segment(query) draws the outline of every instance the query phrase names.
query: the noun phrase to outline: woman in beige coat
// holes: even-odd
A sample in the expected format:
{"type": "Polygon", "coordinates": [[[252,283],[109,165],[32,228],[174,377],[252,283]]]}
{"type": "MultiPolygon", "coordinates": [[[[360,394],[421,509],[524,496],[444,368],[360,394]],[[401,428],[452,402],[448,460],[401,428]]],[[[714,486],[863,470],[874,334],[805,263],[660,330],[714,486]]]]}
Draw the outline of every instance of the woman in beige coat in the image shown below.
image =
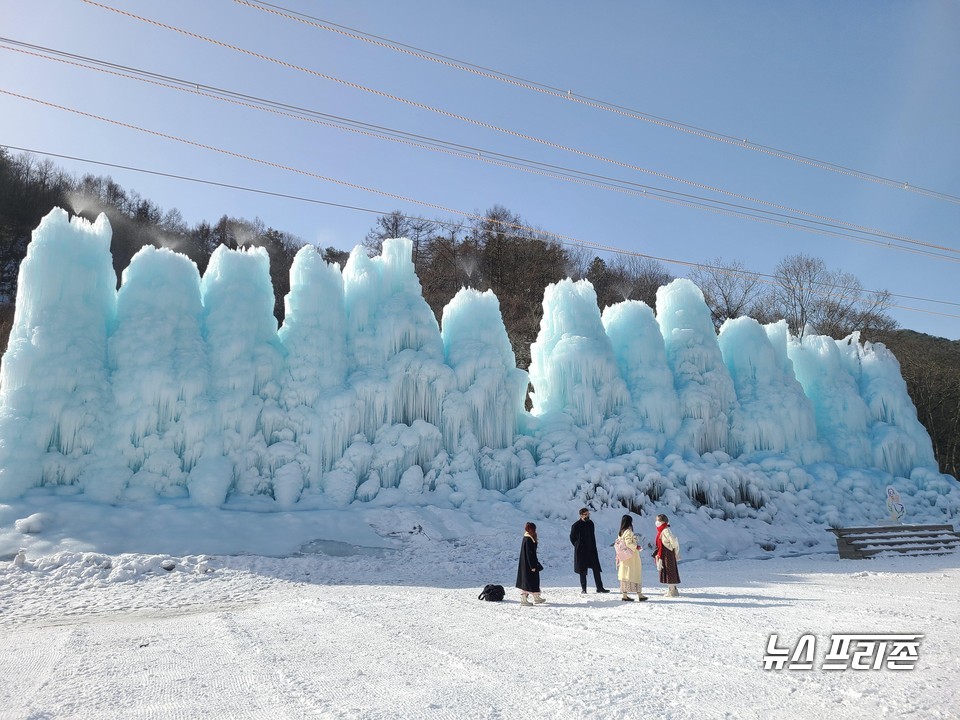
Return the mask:
{"type": "Polygon", "coordinates": [[[620,582],[622,597],[622,601],[634,601],[628,594],[635,592],[639,601],[646,601],[648,597],[642,594],[641,579],[642,566],[637,538],[633,530],[633,521],[631,515],[627,514],[622,517],[618,538],[632,553],[629,558],[623,560],[617,559],[618,578],[620,582]]]}

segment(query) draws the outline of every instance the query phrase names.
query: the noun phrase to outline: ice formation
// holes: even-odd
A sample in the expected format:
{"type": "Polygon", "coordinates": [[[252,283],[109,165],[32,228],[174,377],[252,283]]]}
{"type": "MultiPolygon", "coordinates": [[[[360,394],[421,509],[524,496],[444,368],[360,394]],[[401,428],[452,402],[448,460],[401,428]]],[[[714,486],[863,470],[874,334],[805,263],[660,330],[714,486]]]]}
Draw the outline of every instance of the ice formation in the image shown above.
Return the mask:
{"type": "Polygon", "coordinates": [[[629,428],[621,431],[619,446],[623,450],[645,447],[656,450],[663,450],[668,440],[675,437],[681,426],[680,406],[671,370],[668,366],[663,338],[652,309],[643,302],[627,300],[604,309],[602,320],[605,331],[611,341],[620,373],[626,382],[631,400],[631,408],[636,414],[625,423],[629,428]]]}
{"type": "Polygon", "coordinates": [[[444,309],[442,319],[442,336],[445,362],[453,369],[456,383],[445,397],[443,407],[443,435],[445,447],[453,456],[463,452],[479,457],[478,471],[485,487],[502,491],[512,489],[520,480],[519,460],[510,452],[521,420],[528,383],[528,374],[517,368],[515,356],[502,320],[498,301],[492,291],[481,292],[463,287],[444,309]]]}
{"type": "Polygon", "coordinates": [[[118,450],[124,462],[108,474],[104,467],[92,484],[103,499],[116,500],[123,491],[129,497],[175,497],[183,493],[189,471],[196,465],[201,446],[189,439],[206,435],[207,384],[210,373],[208,355],[202,331],[204,322],[199,276],[196,266],[183,255],[147,246],[137,253],[123,273],[122,284],[117,296],[116,328],[108,341],[108,357],[114,401],[112,435],[105,445],[118,450]]]}
{"type": "Polygon", "coordinates": [[[93,224],[55,209],[38,226],[21,267],[14,325],[0,368],[0,499],[32,492],[80,492],[102,502],[183,502],[215,507],[230,504],[267,509],[342,506],[353,502],[435,504],[508,501],[543,515],[563,515],[584,502],[769,521],[782,512],[834,523],[866,512],[845,499],[877,494],[882,517],[883,488],[892,483],[913,503],[914,517],[952,515],[960,511],[960,493],[954,480],[938,474],[930,440],[919,423],[896,360],[884,346],[819,336],[791,337],[784,322],[763,326],[748,318],[729,320],[717,336],[701,292],[689,280],[677,280],[658,290],[656,313],[641,302],[626,301],[600,311],[590,283],[565,280],[545,288],[540,333],[531,347],[530,374],[518,369],[494,293],[463,288],[443,310],[441,326],[423,298],[407,239],[387,240],[378,258],[355,249],[342,272],[310,247],[301,248],[292,266],[284,325],[277,329],[267,255],[262,249],[216,249],[202,278],[189,258],[147,246],[132,259],[118,292],[109,251],[111,228],[103,215],[93,224]],[[529,381],[533,411],[523,408],[529,381]]]}
{"type": "Polygon", "coordinates": [[[615,416],[629,402],[629,394],[616,362],[611,341],[604,330],[595,292],[588,280],[574,282],[568,279],[546,287],[543,304],[544,312],[538,337],[531,347],[530,377],[535,390],[532,394],[533,412],[539,416],[558,411],[569,415],[577,426],[599,426],[605,420],[615,416]]]}
{"type": "Polygon", "coordinates": [[[871,449],[873,453],[872,465],[884,468],[897,475],[907,475],[914,466],[936,468],[936,462],[928,434],[918,420],[915,408],[909,396],[897,360],[883,344],[859,343],[855,334],[839,345],[844,352],[848,370],[857,380],[861,396],[867,406],[871,449]]]}
{"type": "Polygon", "coordinates": [[[43,219],[20,267],[15,315],[7,350],[0,365],[0,496],[18,496],[32,486],[77,482],[110,425],[106,416],[111,390],[107,361],[107,340],[114,327],[116,315],[116,280],[110,252],[111,229],[104,215],[92,224],[75,217],[71,220],[66,212],[57,208],[43,219]]]}
{"type": "Polygon", "coordinates": [[[783,362],[786,348],[778,355],[772,342],[786,343],[788,334],[786,324],[783,320],[766,329],[752,318],[742,317],[728,320],[721,327],[718,339],[723,358],[732,379],[740,408],[735,414],[731,428],[732,454],[736,456],[749,455],[761,451],[785,454],[807,463],[823,459],[816,441],[816,428],[813,407],[788,365],[783,362]]]}
{"type": "Polygon", "coordinates": [[[729,437],[733,416],[738,407],[733,381],[723,360],[709,310],[698,287],[687,279],[679,279],[657,290],[657,318],[665,344],[668,363],[672,371],[680,402],[682,424],[678,441],[683,448],[700,455],[706,452],[732,449],[729,437]]]}

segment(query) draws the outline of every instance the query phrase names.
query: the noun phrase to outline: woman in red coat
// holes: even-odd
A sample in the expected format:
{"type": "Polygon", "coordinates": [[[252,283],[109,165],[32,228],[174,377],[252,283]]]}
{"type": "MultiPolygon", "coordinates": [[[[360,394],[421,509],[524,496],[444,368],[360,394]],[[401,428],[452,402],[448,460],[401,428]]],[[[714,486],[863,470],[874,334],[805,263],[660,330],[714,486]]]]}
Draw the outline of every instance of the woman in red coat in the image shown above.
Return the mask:
{"type": "Polygon", "coordinates": [[[680,584],[680,580],[677,562],[679,558],[680,545],[678,541],[670,529],[667,516],[662,514],[656,517],[657,534],[655,555],[659,572],[659,579],[662,584],[668,585],[668,591],[664,594],[668,597],[677,597],[679,594],[676,586],[680,584]]]}
{"type": "Polygon", "coordinates": [[[543,567],[539,562],[537,556],[537,541],[536,524],[527,521],[521,546],[516,586],[521,592],[521,605],[529,605],[542,603],[546,600],[541,596],[540,575],[543,567]],[[533,594],[533,604],[529,599],[529,594],[533,594]]]}

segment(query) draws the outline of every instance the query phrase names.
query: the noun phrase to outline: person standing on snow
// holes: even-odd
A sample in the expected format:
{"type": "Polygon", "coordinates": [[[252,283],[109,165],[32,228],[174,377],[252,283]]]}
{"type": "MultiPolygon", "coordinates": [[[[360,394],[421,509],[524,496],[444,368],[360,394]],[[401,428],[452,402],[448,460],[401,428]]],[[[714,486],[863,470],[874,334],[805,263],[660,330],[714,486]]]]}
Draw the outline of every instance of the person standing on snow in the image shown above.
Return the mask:
{"type": "Polygon", "coordinates": [[[656,518],[657,533],[655,554],[659,576],[660,583],[669,585],[665,597],[679,597],[677,586],[680,582],[677,562],[679,558],[680,545],[678,541],[670,529],[667,516],[660,513],[656,518]]]}
{"type": "Polygon", "coordinates": [[[579,520],[571,525],[570,540],[574,548],[574,572],[579,575],[583,595],[587,593],[587,571],[592,569],[597,593],[608,593],[609,591],[603,587],[601,576],[602,570],[599,559],[596,541],[594,524],[590,518],[590,512],[588,508],[581,508],[579,512],[579,520]]]}
{"type": "Polygon", "coordinates": [[[642,565],[638,545],[638,541],[633,529],[632,515],[626,514],[622,518],[618,538],[632,553],[624,559],[617,558],[618,573],[623,601],[634,601],[628,594],[632,592],[637,592],[637,600],[644,601],[648,599],[642,592],[642,580],[641,575],[642,565]]]}
{"type": "Polygon", "coordinates": [[[521,605],[527,606],[546,602],[541,594],[540,579],[540,573],[544,567],[539,563],[537,556],[537,541],[536,524],[527,521],[521,546],[516,585],[521,590],[521,605]],[[533,594],[533,604],[529,599],[529,594],[533,594]]]}

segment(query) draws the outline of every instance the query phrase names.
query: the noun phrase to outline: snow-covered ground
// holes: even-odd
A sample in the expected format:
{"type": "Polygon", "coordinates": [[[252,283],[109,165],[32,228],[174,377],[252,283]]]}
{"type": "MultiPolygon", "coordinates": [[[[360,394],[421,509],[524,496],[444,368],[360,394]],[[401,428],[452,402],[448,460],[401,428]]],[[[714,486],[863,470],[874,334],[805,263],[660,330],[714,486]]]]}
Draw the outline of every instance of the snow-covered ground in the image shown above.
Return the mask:
{"type": "MultiPolygon", "coordinates": [[[[36,498],[0,507],[0,718],[613,718],[769,718],[960,717],[959,556],[840,561],[827,541],[806,556],[756,550],[729,561],[682,560],[681,598],[665,599],[648,557],[643,564],[648,603],[623,603],[615,593],[581,595],[571,564],[567,520],[539,521],[546,606],[520,607],[513,585],[523,517],[507,502],[472,520],[468,513],[428,508],[285,514],[215,511],[185,519],[189,513],[58,501],[43,509],[36,498]],[[913,633],[923,635],[915,670],[824,670],[819,666],[835,633],[913,633]],[[807,633],[817,638],[814,670],[763,670],[770,633],[779,634],[779,646],[791,646],[807,633]],[[503,603],[479,602],[476,594],[488,581],[503,584],[509,591],[503,603]],[[13,557],[17,542],[28,547],[22,566],[13,557]]],[[[708,542],[678,517],[673,525],[688,557],[706,558],[708,542]]],[[[620,511],[594,513],[600,545],[611,542],[620,511]]],[[[611,550],[602,554],[607,585],[616,586],[611,550]]],[[[645,516],[637,529],[653,537],[645,516]]]]}

